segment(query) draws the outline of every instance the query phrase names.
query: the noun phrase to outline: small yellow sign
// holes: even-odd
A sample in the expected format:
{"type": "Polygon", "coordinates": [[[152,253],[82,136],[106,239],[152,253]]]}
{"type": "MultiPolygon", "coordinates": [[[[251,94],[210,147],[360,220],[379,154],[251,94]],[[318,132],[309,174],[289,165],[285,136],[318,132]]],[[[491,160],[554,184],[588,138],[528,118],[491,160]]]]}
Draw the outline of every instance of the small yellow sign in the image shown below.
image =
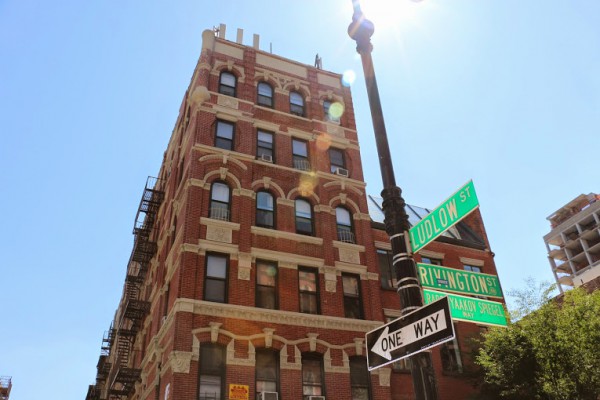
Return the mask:
{"type": "Polygon", "coordinates": [[[249,386],[247,385],[235,384],[230,384],[229,387],[229,400],[249,400],[249,386]]]}

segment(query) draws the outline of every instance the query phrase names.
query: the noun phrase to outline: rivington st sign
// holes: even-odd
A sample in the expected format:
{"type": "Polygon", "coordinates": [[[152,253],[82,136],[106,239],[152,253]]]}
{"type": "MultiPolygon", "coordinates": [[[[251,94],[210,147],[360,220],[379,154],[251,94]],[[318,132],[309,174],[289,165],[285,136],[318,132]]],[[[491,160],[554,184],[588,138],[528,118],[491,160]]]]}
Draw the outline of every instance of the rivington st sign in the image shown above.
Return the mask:
{"type": "Polygon", "coordinates": [[[498,298],[503,297],[498,277],[494,275],[480,273],[421,263],[417,263],[418,274],[422,287],[459,293],[498,298]]]}

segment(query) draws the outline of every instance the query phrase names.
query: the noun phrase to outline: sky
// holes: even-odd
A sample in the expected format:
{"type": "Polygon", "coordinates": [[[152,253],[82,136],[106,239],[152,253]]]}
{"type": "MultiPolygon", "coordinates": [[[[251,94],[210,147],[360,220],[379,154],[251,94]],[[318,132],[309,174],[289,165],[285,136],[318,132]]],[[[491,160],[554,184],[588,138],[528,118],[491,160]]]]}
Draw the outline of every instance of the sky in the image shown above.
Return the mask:
{"type": "MultiPolygon", "coordinates": [[[[260,48],[312,66],[317,53],[322,57],[324,69],[338,72],[353,71],[356,75],[352,90],[368,194],[378,195],[382,188],[379,166],[369,161],[377,156],[360,60],[346,31],[352,15],[351,0],[259,1],[158,1],[0,0],[0,171],[4,171],[0,199],[1,220],[0,239],[0,375],[13,376],[12,400],[51,398],[84,400],[88,385],[94,383],[102,335],[108,329],[119,301],[133,241],[132,226],[147,175],[156,176],[185,92],[200,53],[202,31],[225,22],[228,40],[235,40],[238,27],[244,29],[244,43],[251,46],[253,33],[260,34],[260,48]]],[[[600,3],[596,0],[452,0],[362,0],[363,11],[375,25],[373,56],[397,182],[407,203],[432,209],[472,178],[504,291],[523,287],[525,276],[553,281],[542,236],[551,230],[546,217],[581,193],[600,192],[597,151],[600,147],[600,3]]]]}

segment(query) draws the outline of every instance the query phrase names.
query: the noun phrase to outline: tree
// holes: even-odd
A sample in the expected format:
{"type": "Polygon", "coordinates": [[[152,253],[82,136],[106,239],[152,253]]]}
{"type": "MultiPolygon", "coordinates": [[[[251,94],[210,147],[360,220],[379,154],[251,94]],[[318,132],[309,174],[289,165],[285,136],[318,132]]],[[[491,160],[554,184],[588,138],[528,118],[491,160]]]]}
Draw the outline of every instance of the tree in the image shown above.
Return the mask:
{"type": "Polygon", "coordinates": [[[515,316],[522,317],[505,328],[492,328],[484,335],[479,353],[476,357],[476,363],[482,367],[484,381],[482,398],[515,400],[520,399],[563,400],[597,400],[600,395],[600,290],[590,294],[579,288],[571,290],[558,299],[548,301],[549,290],[542,291],[539,302],[532,294],[536,291],[535,285],[529,285],[529,289],[515,293],[519,307],[515,316]],[[538,309],[525,315],[532,307],[540,305],[538,309]]]}

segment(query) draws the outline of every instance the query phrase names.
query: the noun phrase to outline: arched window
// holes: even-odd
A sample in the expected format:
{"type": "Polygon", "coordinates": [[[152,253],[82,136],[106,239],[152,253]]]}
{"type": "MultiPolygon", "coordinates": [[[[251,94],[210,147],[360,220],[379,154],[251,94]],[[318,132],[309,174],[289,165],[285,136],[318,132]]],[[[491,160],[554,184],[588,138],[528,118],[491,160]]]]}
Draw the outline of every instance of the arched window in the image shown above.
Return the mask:
{"type": "Polygon", "coordinates": [[[306,200],[302,199],[297,199],[295,202],[295,216],[296,232],[302,234],[309,235],[313,235],[313,231],[312,210],[311,204],[306,200]]]}
{"type": "Polygon", "coordinates": [[[350,397],[354,400],[370,400],[370,378],[367,366],[367,361],[365,357],[359,356],[352,356],[350,359],[350,375],[352,396],[350,397]]]}
{"type": "Polygon", "coordinates": [[[355,236],[353,232],[352,221],[350,212],[346,208],[342,207],[336,207],[336,220],[337,232],[338,240],[343,242],[350,243],[355,243],[355,236]]]}
{"type": "Polygon", "coordinates": [[[290,112],[293,114],[300,116],[304,116],[305,114],[304,99],[302,95],[300,93],[293,91],[294,92],[290,92],[290,112]]]}
{"type": "Polygon", "coordinates": [[[339,111],[340,107],[339,103],[337,104],[338,108],[331,109],[332,104],[334,104],[333,102],[329,100],[325,100],[323,103],[323,107],[324,117],[325,121],[328,121],[338,123],[340,122],[340,116],[338,112],[335,111],[339,111]]]}
{"type": "Polygon", "coordinates": [[[230,189],[228,185],[223,182],[218,181],[213,183],[211,187],[211,194],[210,207],[209,214],[210,218],[228,221],[230,220],[230,189]]]}
{"type": "Polygon", "coordinates": [[[259,191],[256,196],[256,226],[271,228],[274,228],[275,224],[275,214],[274,199],[272,195],[268,192],[264,191],[259,191]]]}
{"type": "Polygon", "coordinates": [[[259,82],[257,88],[257,103],[260,105],[270,107],[272,108],[274,106],[273,97],[273,90],[270,84],[263,82],[259,82]]]}
{"type": "Polygon", "coordinates": [[[325,383],[323,371],[324,371],[323,364],[323,359],[322,355],[314,353],[306,353],[302,355],[302,380],[303,400],[309,400],[310,396],[325,396],[325,383]]]}
{"type": "Polygon", "coordinates": [[[256,378],[256,393],[265,392],[279,392],[279,352],[272,349],[256,349],[255,358],[256,356],[256,366],[255,370],[256,378]]]}
{"type": "Polygon", "coordinates": [[[209,343],[203,343],[200,348],[199,365],[199,386],[198,391],[200,400],[221,400],[224,398],[226,359],[225,347],[217,344],[209,343]]]}
{"type": "Polygon", "coordinates": [[[234,74],[225,71],[220,74],[219,83],[219,93],[235,97],[236,95],[236,78],[234,74]]]}

